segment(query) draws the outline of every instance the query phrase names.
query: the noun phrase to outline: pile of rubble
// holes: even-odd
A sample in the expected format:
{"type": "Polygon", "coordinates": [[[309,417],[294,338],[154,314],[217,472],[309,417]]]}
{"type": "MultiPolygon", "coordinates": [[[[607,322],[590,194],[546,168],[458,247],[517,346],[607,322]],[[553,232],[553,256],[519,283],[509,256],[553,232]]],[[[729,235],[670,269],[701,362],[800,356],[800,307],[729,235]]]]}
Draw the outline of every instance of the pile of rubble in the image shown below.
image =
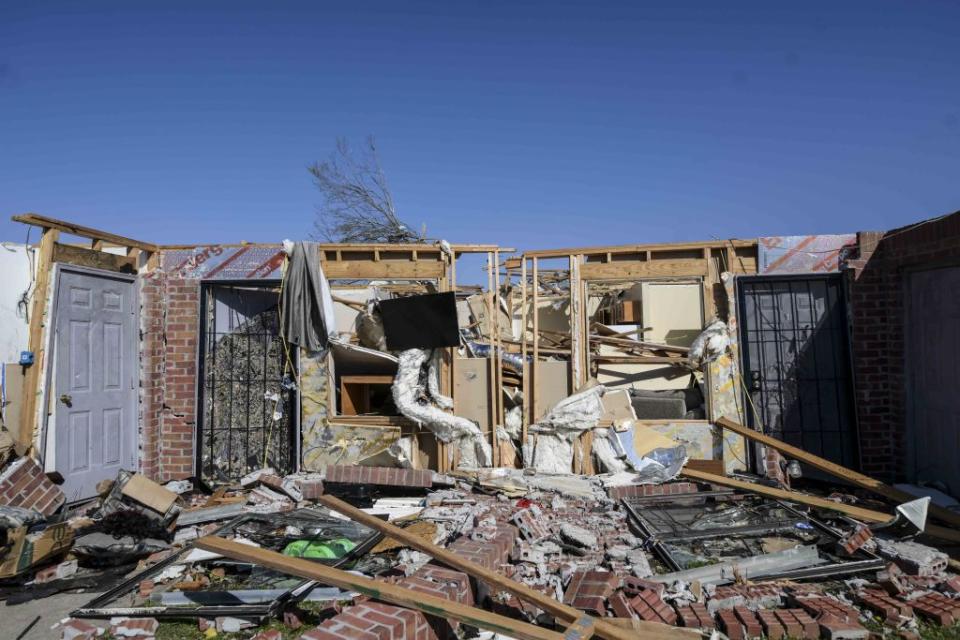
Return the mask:
{"type": "MultiPolygon", "coordinates": [[[[499,469],[439,474],[428,470],[330,465],[321,473],[278,476],[270,468],[257,471],[234,485],[211,490],[195,480],[158,484],[128,471],[100,487],[99,499],[65,510],[62,492],[27,458],[19,458],[2,472],[0,491],[8,505],[0,508],[2,595],[10,604],[76,590],[100,593],[50,632],[63,638],[150,638],[171,621],[189,620],[204,638],[227,634],[262,640],[355,638],[567,638],[690,637],[719,633],[731,638],[866,638],[872,633],[919,637],[927,626],[951,626],[960,621],[960,578],[947,554],[915,541],[920,529],[900,517],[872,527],[833,510],[813,507],[701,482],[671,480],[655,484],[604,487],[604,477],[499,469]]],[[[862,497],[833,495],[836,505],[868,504],[862,497]]]]}

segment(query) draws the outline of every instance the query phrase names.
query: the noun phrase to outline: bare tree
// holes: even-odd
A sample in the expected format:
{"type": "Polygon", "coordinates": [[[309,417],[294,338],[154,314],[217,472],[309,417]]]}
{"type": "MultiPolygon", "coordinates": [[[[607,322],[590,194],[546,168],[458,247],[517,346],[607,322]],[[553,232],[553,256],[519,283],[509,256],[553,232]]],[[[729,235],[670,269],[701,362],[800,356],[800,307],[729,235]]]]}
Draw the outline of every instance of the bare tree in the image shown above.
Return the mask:
{"type": "Polygon", "coordinates": [[[314,236],[330,242],[389,243],[424,242],[425,230],[419,235],[401,220],[396,213],[393,199],[381,167],[374,138],[370,136],[359,156],[355,156],[344,138],[337,139],[336,148],[327,161],[317,163],[307,168],[324,198],[323,203],[318,207],[314,236]]]}

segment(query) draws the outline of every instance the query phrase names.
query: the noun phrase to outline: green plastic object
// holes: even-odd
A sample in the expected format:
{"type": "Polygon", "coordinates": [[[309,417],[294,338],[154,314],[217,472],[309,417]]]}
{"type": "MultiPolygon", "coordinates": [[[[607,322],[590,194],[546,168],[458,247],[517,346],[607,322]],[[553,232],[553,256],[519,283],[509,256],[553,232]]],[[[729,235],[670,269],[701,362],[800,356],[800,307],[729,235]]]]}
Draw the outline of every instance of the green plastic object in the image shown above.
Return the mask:
{"type": "Polygon", "coordinates": [[[297,540],[288,544],[282,552],[285,556],[310,559],[338,559],[343,557],[357,546],[349,539],[341,538],[327,541],[312,539],[297,540]]]}

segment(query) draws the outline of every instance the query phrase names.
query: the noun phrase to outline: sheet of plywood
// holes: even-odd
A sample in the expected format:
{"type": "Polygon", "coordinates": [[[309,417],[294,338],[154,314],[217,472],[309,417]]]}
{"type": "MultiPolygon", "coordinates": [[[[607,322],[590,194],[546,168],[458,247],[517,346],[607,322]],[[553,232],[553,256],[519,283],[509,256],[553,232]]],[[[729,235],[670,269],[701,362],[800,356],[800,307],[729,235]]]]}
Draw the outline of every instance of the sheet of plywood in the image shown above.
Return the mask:
{"type": "Polygon", "coordinates": [[[488,360],[484,358],[457,358],[454,369],[455,373],[454,384],[454,413],[458,416],[466,418],[477,422],[480,427],[481,431],[487,432],[490,428],[490,393],[489,389],[490,371],[488,360]]]}

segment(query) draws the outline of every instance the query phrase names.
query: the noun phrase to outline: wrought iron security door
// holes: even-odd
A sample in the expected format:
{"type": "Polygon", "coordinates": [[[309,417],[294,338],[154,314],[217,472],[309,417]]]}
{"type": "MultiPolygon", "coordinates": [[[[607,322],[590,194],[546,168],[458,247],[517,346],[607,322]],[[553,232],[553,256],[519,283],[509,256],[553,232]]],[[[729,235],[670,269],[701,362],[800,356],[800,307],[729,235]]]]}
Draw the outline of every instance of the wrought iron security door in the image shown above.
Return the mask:
{"type": "MultiPolygon", "coordinates": [[[[837,273],[823,276],[747,277],[738,279],[739,316],[745,386],[767,434],[848,467],[858,469],[858,454],[844,297],[841,277],[837,273]]],[[[748,407],[749,425],[756,427],[756,414],[748,407]]]]}
{"type": "MultiPolygon", "coordinates": [[[[203,329],[200,364],[200,419],[198,427],[198,467],[203,478],[215,482],[232,481],[266,465],[283,474],[295,471],[295,387],[290,383],[293,367],[286,367],[288,355],[279,336],[278,292],[274,286],[265,286],[209,284],[203,286],[202,307],[203,329]]],[[[294,358],[296,353],[291,347],[289,357],[294,358]]]]}

